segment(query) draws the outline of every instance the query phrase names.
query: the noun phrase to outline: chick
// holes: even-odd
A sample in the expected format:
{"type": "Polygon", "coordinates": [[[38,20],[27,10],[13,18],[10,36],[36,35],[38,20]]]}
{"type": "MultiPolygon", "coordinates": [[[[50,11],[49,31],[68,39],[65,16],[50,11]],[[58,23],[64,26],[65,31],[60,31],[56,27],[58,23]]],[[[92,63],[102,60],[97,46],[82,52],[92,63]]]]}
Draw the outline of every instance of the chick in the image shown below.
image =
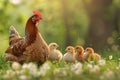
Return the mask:
{"type": "Polygon", "coordinates": [[[50,43],[49,45],[50,51],[49,58],[48,59],[53,62],[53,61],[57,62],[61,60],[62,58],[62,53],[58,50],[56,49],[59,47],[57,43],[50,43]]]}
{"type": "Polygon", "coordinates": [[[86,61],[91,61],[89,60],[97,61],[101,59],[101,56],[97,53],[95,53],[93,48],[88,47],[87,49],[86,47],[84,58],[86,61]]]}
{"type": "Polygon", "coordinates": [[[76,60],[82,62],[82,63],[85,62],[84,57],[84,48],[81,46],[77,46],[75,47],[76,55],[75,56],[76,60]]]}
{"type": "Polygon", "coordinates": [[[66,52],[63,57],[63,59],[66,63],[70,62],[75,63],[76,59],[75,58],[75,51],[74,47],[70,46],[68,46],[65,51],[66,51],[66,52]]]}

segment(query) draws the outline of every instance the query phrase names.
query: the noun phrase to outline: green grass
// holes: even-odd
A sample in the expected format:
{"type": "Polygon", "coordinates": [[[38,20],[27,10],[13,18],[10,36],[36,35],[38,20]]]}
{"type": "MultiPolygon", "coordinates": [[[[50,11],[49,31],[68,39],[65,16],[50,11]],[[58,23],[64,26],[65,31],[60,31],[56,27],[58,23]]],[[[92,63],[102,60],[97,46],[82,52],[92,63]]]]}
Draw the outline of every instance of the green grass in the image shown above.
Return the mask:
{"type": "MultiPolygon", "coordinates": [[[[39,67],[37,66],[37,71],[41,72],[47,72],[44,74],[44,76],[43,73],[42,73],[38,76],[34,76],[37,74],[33,74],[34,72],[34,70],[31,75],[30,70],[33,70],[36,68],[29,67],[31,68],[29,71],[29,68],[24,70],[24,73],[17,73],[18,72],[22,71],[23,69],[24,68],[17,69],[17,70],[12,67],[12,62],[7,62],[4,60],[4,56],[2,55],[0,55],[0,80],[2,79],[3,80],[19,80],[23,79],[23,80],[27,79],[30,80],[28,79],[37,80],[120,80],[120,75],[119,77],[120,71],[120,57],[119,52],[104,52],[104,55],[102,57],[105,61],[106,59],[106,64],[101,66],[100,67],[99,63],[90,62],[88,63],[82,64],[82,68],[80,68],[81,63],[79,66],[75,64],[67,64],[63,61],[62,61],[58,63],[52,63],[48,61],[44,64],[47,64],[47,66],[43,64],[43,65],[39,67]],[[9,77],[6,78],[5,75],[8,75],[9,70],[11,70],[12,71],[9,77]],[[98,68],[95,69],[94,67],[90,68],[89,66],[88,68],[88,64],[93,66],[97,66],[98,68]],[[110,61],[109,56],[110,55],[114,56],[113,57],[110,61]],[[14,74],[12,73],[16,73],[17,74],[14,74]],[[48,66],[48,70],[47,68],[48,66]],[[13,74],[13,78],[12,75],[13,74]],[[41,68],[41,71],[40,70],[41,68]]],[[[35,65],[36,67],[36,64],[34,64],[35,65]]]]}

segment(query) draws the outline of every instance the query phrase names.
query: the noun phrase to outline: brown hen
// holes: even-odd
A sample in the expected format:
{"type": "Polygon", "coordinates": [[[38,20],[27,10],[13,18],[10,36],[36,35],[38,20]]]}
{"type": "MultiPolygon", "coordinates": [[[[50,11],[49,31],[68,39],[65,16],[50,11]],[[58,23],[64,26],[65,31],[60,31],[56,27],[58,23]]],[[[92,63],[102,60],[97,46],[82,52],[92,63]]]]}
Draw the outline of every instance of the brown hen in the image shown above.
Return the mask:
{"type": "Polygon", "coordinates": [[[27,62],[25,61],[30,62],[35,62],[33,61],[37,62],[36,61],[40,63],[40,64],[44,63],[47,59],[50,51],[49,52],[49,48],[46,42],[41,35],[38,29],[38,26],[37,26],[39,22],[40,22],[42,18],[42,14],[40,12],[36,11],[32,12],[35,14],[29,18],[26,24],[25,33],[25,37],[23,38],[20,37],[18,33],[15,29],[14,27],[10,27],[10,33],[9,42],[9,46],[5,52],[5,59],[8,61],[15,61],[20,63],[27,62]]]}

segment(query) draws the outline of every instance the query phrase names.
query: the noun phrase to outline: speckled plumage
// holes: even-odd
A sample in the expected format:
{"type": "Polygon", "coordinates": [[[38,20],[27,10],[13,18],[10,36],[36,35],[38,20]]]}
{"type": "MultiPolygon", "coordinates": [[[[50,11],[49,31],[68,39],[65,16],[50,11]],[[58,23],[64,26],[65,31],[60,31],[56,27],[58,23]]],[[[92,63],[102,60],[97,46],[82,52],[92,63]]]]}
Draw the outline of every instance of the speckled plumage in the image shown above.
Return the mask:
{"type": "Polygon", "coordinates": [[[20,63],[27,62],[25,61],[31,62],[36,61],[40,63],[40,64],[44,63],[47,59],[49,54],[49,48],[47,44],[42,37],[39,31],[37,26],[38,22],[39,20],[40,22],[41,17],[42,16],[38,15],[34,14],[36,15],[31,16],[28,20],[26,24],[25,33],[25,37],[23,38],[20,37],[18,33],[13,26],[13,28],[10,28],[9,46],[5,52],[5,59],[8,61],[16,61],[20,63]]]}

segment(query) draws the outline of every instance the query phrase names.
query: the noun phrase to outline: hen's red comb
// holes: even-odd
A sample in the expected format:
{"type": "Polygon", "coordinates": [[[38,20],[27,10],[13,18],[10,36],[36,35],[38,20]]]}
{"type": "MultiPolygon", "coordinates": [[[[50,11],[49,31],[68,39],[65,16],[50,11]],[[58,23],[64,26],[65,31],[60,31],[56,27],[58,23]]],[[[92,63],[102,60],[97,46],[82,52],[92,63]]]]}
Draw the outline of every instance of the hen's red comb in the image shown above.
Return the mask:
{"type": "Polygon", "coordinates": [[[34,14],[40,17],[42,17],[42,14],[38,11],[36,10],[32,12],[34,13],[34,14]]]}

